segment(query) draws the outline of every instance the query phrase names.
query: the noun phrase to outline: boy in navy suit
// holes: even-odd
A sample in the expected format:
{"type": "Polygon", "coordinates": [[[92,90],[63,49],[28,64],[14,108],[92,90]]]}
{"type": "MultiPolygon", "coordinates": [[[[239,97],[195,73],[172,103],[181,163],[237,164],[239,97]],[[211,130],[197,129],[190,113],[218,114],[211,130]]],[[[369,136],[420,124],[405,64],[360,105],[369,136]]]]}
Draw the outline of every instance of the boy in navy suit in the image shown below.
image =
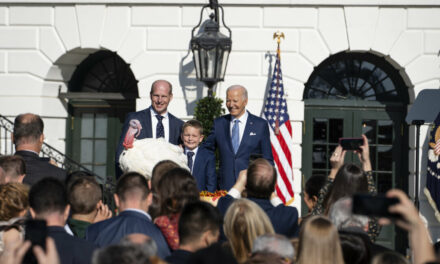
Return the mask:
{"type": "Polygon", "coordinates": [[[215,169],[215,155],[201,146],[199,146],[203,139],[203,128],[200,122],[196,120],[189,120],[183,125],[181,137],[184,145],[184,151],[188,159],[188,166],[193,176],[196,180],[199,191],[206,190],[210,192],[216,192],[217,180],[215,169]]]}

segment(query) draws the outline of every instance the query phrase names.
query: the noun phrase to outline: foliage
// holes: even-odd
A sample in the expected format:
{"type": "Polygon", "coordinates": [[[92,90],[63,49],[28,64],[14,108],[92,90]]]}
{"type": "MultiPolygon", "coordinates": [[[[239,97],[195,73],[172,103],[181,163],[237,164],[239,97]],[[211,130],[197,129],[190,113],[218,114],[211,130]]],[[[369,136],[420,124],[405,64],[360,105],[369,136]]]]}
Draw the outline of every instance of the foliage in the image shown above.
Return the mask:
{"type": "Polygon", "coordinates": [[[212,128],[214,119],[224,114],[226,109],[222,108],[223,100],[215,97],[215,94],[212,98],[208,96],[203,98],[198,101],[195,110],[194,118],[201,122],[203,127],[204,133],[204,138],[206,139],[210,132],[212,128]]]}

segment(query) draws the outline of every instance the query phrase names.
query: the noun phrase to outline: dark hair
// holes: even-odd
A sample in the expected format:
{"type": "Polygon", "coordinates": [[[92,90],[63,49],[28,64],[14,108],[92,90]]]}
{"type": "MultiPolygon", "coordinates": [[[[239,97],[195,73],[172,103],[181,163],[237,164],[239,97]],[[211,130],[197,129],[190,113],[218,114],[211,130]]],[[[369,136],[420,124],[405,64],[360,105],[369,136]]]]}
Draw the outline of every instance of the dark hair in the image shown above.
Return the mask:
{"type": "MultiPolygon", "coordinates": [[[[372,262],[370,263],[375,264],[408,264],[410,263],[404,256],[397,252],[393,251],[389,250],[391,251],[386,251],[374,256],[372,262]]],[[[436,262],[427,262],[430,263],[438,263],[436,262]]]]}
{"type": "Polygon", "coordinates": [[[325,185],[327,178],[326,176],[322,175],[313,175],[306,181],[305,185],[304,190],[309,196],[311,198],[314,196],[319,197],[319,192],[324,185],[325,185]]]}
{"type": "Polygon", "coordinates": [[[21,156],[14,155],[10,155],[8,156],[1,156],[0,159],[0,166],[8,176],[17,177],[26,173],[26,166],[24,160],[21,156]]]}
{"type": "Polygon", "coordinates": [[[0,221],[7,221],[14,217],[18,217],[23,210],[27,210],[29,206],[28,197],[29,188],[25,185],[20,183],[9,183],[5,184],[0,184],[0,221]]]}
{"type": "Polygon", "coordinates": [[[14,143],[17,146],[24,143],[33,143],[39,140],[40,137],[43,133],[44,128],[44,124],[40,116],[29,113],[21,114],[16,117],[14,121],[14,127],[13,131],[14,143]]]}
{"type": "Polygon", "coordinates": [[[96,206],[102,198],[102,192],[100,187],[96,180],[92,178],[79,178],[71,184],[68,190],[68,199],[73,214],[88,214],[92,212],[96,209],[96,206]]]}
{"type": "Polygon", "coordinates": [[[249,197],[261,198],[268,199],[274,191],[275,189],[276,180],[277,176],[275,168],[266,160],[262,158],[258,158],[249,165],[247,172],[247,176],[246,189],[249,197]]]}
{"type": "Polygon", "coordinates": [[[153,192],[154,192],[157,187],[160,180],[163,176],[166,173],[170,170],[175,168],[179,168],[180,166],[176,163],[170,160],[162,160],[155,165],[152,172],[151,181],[151,188],[153,192]]]}
{"type": "Polygon", "coordinates": [[[345,263],[356,264],[366,264],[370,263],[371,259],[370,253],[367,245],[365,241],[361,238],[355,235],[339,234],[341,246],[345,263]]]}
{"type": "Polygon", "coordinates": [[[138,199],[142,199],[142,200],[146,199],[150,191],[148,187],[148,183],[146,179],[142,174],[135,172],[127,172],[120,177],[117,182],[116,186],[116,190],[115,192],[118,196],[121,201],[125,201],[130,198],[136,197],[138,199]]]}
{"type": "Polygon", "coordinates": [[[200,201],[195,201],[189,203],[185,205],[180,216],[178,226],[178,232],[180,241],[180,245],[184,245],[190,243],[191,241],[195,241],[199,240],[203,233],[207,231],[218,231],[222,223],[222,217],[219,212],[217,208],[208,203],[200,201]]]}
{"type": "Polygon", "coordinates": [[[151,263],[150,258],[142,249],[139,245],[118,244],[116,245],[111,245],[97,250],[93,253],[92,262],[94,264],[147,264],[151,263]]]}
{"type": "Polygon", "coordinates": [[[326,197],[325,196],[324,201],[325,215],[328,215],[331,205],[339,199],[345,197],[351,197],[354,193],[361,192],[368,192],[368,183],[367,178],[363,170],[358,165],[351,163],[347,163],[342,166],[338,171],[326,197]]]}
{"type": "Polygon", "coordinates": [[[182,134],[186,128],[189,127],[193,127],[199,130],[200,134],[203,135],[203,128],[202,124],[197,120],[194,119],[190,120],[184,123],[182,127],[182,134]]]}
{"type": "Polygon", "coordinates": [[[63,213],[68,203],[67,200],[67,194],[64,186],[62,182],[54,178],[47,177],[39,181],[31,187],[29,194],[29,203],[31,208],[38,214],[50,213],[54,212],[58,212],[63,213]]]}
{"type": "Polygon", "coordinates": [[[188,170],[181,168],[175,168],[168,171],[160,180],[157,187],[157,191],[159,204],[159,215],[165,215],[169,216],[176,213],[180,212],[182,210],[186,203],[199,200],[199,193],[196,182],[194,178],[188,170]]]}

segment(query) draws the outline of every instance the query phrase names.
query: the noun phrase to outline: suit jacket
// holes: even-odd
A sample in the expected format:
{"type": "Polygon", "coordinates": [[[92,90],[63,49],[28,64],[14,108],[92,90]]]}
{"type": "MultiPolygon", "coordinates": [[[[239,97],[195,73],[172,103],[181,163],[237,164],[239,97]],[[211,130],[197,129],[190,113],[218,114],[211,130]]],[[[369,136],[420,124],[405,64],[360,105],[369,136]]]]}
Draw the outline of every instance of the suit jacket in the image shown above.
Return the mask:
{"type": "MultiPolygon", "coordinates": [[[[276,233],[284,235],[290,238],[299,236],[298,216],[298,212],[296,208],[288,206],[281,204],[275,207],[271,204],[270,200],[250,197],[247,198],[254,202],[261,207],[268,216],[273,226],[276,233]]],[[[217,207],[222,214],[225,215],[227,210],[234,200],[233,196],[227,195],[220,198],[217,207]]]]}
{"type": "Polygon", "coordinates": [[[97,247],[92,243],[83,239],[69,235],[62,226],[48,226],[48,235],[54,239],[55,243],[60,259],[60,264],[84,264],[91,263],[91,260],[93,252],[97,247]]]}
{"type": "Polygon", "coordinates": [[[66,171],[53,165],[49,163],[49,158],[40,158],[36,153],[29,151],[21,150],[23,151],[17,151],[14,155],[20,156],[24,159],[26,167],[26,175],[23,180],[23,183],[27,184],[31,186],[40,180],[47,177],[52,177],[64,182],[66,178],[66,171]]]}
{"type": "Polygon", "coordinates": [[[249,162],[250,154],[260,154],[272,164],[273,164],[273,159],[271,146],[269,129],[266,120],[249,113],[243,136],[236,154],[234,154],[230,133],[230,123],[232,119],[231,115],[225,115],[215,119],[211,132],[204,144],[205,147],[211,151],[214,152],[216,148],[219,149],[220,159],[219,177],[220,183],[219,182],[220,189],[229,190],[235,183],[239,173],[242,170],[247,169],[249,162]]]}
{"type": "Polygon", "coordinates": [[[166,258],[165,259],[166,262],[170,264],[186,264],[192,252],[184,250],[178,249],[174,251],[173,251],[171,255],[166,258]]]}
{"type": "MultiPolygon", "coordinates": [[[[119,159],[120,155],[124,149],[123,145],[122,145],[128,129],[130,120],[135,119],[139,120],[142,127],[140,134],[136,137],[137,139],[152,138],[153,133],[152,132],[151,109],[151,105],[150,107],[141,111],[129,113],[126,118],[122,130],[117,148],[115,159],[116,169],[116,177],[118,178],[122,173],[119,164],[119,159]]],[[[176,145],[181,144],[181,129],[184,122],[168,112],[169,124],[169,142],[176,145]]]]}
{"type": "Polygon", "coordinates": [[[206,190],[210,192],[215,192],[217,187],[217,178],[215,168],[216,170],[216,163],[215,156],[213,152],[209,151],[202,146],[199,146],[196,156],[195,156],[192,174],[196,180],[199,191],[206,190]]]}
{"type": "Polygon", "coordinates": [[[128,210],[121,212],[118,216],[90,225],[86,231],[86,240],[93,242],[99,247],[102,247],[118,243],[124,237],[129,234],[136,233],[141,233],[149,236],[156,242],[158,249],[158,256],[163,259],[169,255],[170,255],[170,250],[164,237],[161,232],[147,216],[139,212],[128,210]]]}

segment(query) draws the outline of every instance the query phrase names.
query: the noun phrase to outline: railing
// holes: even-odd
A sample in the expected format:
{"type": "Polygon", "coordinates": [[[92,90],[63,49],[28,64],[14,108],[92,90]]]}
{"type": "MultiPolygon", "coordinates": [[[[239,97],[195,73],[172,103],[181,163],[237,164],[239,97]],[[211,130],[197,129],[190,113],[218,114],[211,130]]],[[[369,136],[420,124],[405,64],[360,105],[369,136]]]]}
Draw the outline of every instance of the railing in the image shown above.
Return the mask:
{"type": "MultiPolygon", "coordinates": [[[[82,165],[46,143],[43,143],[41,151],[39,156],[50,158],[58,164],[69,173],[78,170],[87,172],[95,176],[96,180],[100,183],[103,189],[103,198],[105,203],[112,203],[112,195],[115,189],[115,185],[113,179],[110,178],[106,179],[96,174],[92,171],[82,165]]],[[[15,151],[14,145],[11,139],[11,135],[13,132],[13,122],[4,116],[0,114],[0,155],[13,155],[15,151]]]]}

